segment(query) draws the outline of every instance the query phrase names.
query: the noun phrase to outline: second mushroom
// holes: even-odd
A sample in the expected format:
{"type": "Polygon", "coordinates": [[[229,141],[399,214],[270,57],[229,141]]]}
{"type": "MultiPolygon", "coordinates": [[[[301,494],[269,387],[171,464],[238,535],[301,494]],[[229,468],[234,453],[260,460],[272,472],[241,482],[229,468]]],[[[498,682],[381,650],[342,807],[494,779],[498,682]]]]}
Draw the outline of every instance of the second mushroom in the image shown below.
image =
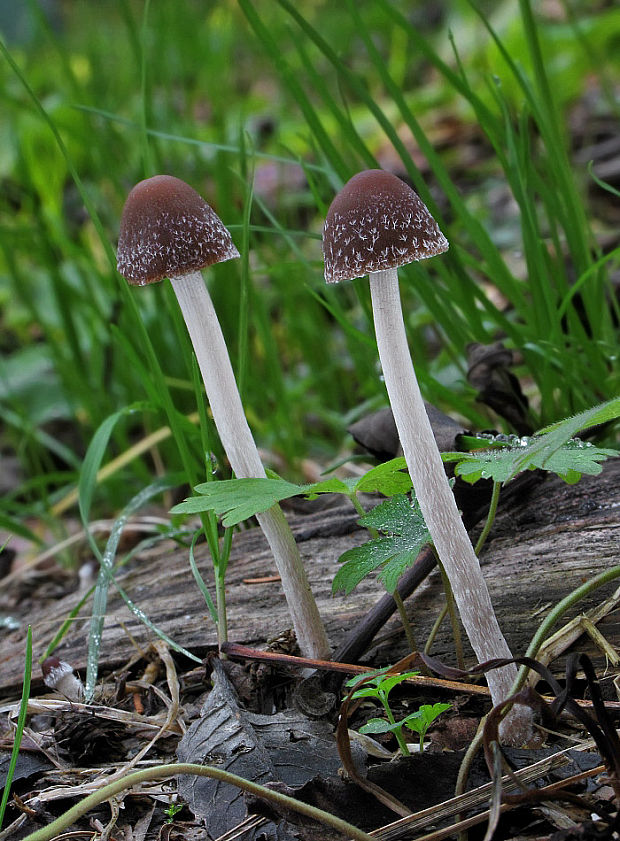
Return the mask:
{"type": "MultiPolygon", "coordinates": [[[[369,275],[372,306],[378,350],[388,395],[402,447],[418,501],[439,558],[449,579],[465,630],[480,662],[495,658],[511,658],[511,653],[499,626],[479,563],[455,502],[425,409],[409,351],[401,307],[397,269],[405,264],[434,256],[448,250],[448,242],[424,204],[413,190],[396,176],[381,170],[367,170],[351,178],[331,203],[324,226],[323,243],[326,281],[333,282],[369,275]]],[[[524,743],[531,735],[529,710],[517,706],[503,724],[503,738],[512,743],[524,743]]],[[[516,673],[516,666],[511,665],[486,673],[494,704],[508,699],[516,673]]]]}

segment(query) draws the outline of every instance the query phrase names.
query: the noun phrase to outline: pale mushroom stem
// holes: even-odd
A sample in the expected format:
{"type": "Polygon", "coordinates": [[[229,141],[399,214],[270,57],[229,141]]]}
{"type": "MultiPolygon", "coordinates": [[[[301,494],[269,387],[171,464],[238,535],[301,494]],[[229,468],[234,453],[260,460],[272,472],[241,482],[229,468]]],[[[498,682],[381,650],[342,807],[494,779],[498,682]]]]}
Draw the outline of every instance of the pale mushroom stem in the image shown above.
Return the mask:
{"type": "MultiPolygon", "coordinates": [[[[439,558],[450,581],[463,625],[479,662],[494,658],[508,658],[512,656],[500,629],[478,561],[454,499],[424,406],[408,347],[401,306],[397,268],[369,274],[377,344],[386,387],[402,447],[418,501],[439,558]]],[[[505,740],[521,745],[531,737],[531,710],[517,705],[504,722],[502,732],[505,740]]],[[[509,697],[517,671],[515,664],[488,672],[486,676],[494,705],[509,697]]]]}
{"type": "MultiPolygon", "coordinates": [[[[244,412],[226,345],[210,295],[201,275],[197,272],[170,279],[190,335],[202,375],[208,400],[219,436],[232,468],[238,478],[264,478],[266,474],[244,412]]],[[[330,650],[327,638],[293,534],[279,506],[275,505],[257,518],[274,557],[301,651],[304,655],[319,659],[330,659],[330,650]]]]}

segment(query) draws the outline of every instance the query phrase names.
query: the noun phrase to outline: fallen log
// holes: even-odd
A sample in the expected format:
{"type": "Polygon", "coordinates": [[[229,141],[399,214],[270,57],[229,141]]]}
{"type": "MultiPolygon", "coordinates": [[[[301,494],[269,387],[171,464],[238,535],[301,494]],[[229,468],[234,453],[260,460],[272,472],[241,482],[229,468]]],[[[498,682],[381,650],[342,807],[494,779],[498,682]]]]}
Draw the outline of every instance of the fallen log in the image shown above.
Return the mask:
{"type": "MultiPolygon", "coordinates": [[[[585,477],[572,487],[552,476],[514,497],[501,510],[480,560],[500,622],[513,653],[521,655],[549,609],[588,578],[620,562],[620,459],[608,461],[599,477],[585,477]]],[[[364,581],[348,596],[330,593],[340,554],[368,538],[351,507],[339,501],[334,507],[290,518],[331,643],[336,648],[382,597],[381,587],[373,577],[364,581]]],[[[215,628],[189,568],[188,550],[171,544],[137,558],[119,572],[119,583],[157,627],[200,658],[217,644],[215,628]]],[[[277,582],[268,580],[276,571],[260,530],[248,529],[235,535],[228,572],[227,591],[230,640],[258,647],[290,626],[285,601],[277,582]]],[[[0,695],[12,695],[22,681],[27,622],[32,625],[34,655],[37,659],[80,600],[77,591],[45,604],[17,603],[12,612],[22,623],[17,631],[3,631],[0,640],[0,695]]],[[[136,653],[136,646],[146,649],[155,635],[132,614],[112,587],[101,645],[100,671],[117,668],[136,653]]],[[[434,569],[406,602],[419,639],[424,641],[444,600],[438,573],[434,569]]],[[[87,601],[55,653],[79,670],[85,669],[90,608],[87,601]]],[[[381,619],[382,655],[396,660],[403,649],[398,621],[381,619]]],[[[601,620],[598,627],[611,646],[620,649],[620,626],[617,610],[601,620]]],[[[445,622],[432,649],[433,656],[455,662],[449,626],[445,622]]],[[[583,635],[573,646],[591,653],[598,668],[605,668],[605,656],[589,637],[583,635]]],[[[207,547],[203,543],[196,548],[196,560],[208,585],[213,586],[207,547]]],[[[611,583],[565,618],[597,605],[616,588],[611,583]]],[[[35,687],[39,676],[35,667],[35,687]]]]}

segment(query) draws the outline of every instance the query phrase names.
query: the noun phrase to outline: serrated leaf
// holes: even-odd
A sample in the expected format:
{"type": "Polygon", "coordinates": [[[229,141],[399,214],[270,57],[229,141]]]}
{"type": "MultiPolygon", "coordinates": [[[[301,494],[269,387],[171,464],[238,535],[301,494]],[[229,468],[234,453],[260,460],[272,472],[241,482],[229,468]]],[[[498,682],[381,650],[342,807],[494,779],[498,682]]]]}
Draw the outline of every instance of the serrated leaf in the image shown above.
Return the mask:
{"type": "Polygon", "coordinates": [[[398,457],[383,463],[373,468],[358,480],[354,488],[356,492],[377,492],[387,496],[393,496],[397,494],[406,494],[411,490],[412,482],[407,470],[407,465],[404,457],[398,457]]]}
{"type": "Polygon", "coordinates": [[[399,535],[407,532],[411,525],[412,515],[418,510],[414,503],[404,494],[394,496],[371,509],[360,518],[359,523],[368,528],[373,528],[387,535],[399,535]]]}
{"type": "Polygon", "coordinates": [[[372,686],[365,685],[361,688],[353,693],[351,697],[354,699],[366,698],[368,697],[379,698],[380,693],[376,685],[372,686]]]}
{"type": "Polygon", "coordinates": [[[455,475],[472,484],[482,479],[491,479],[497,482],[507,481],[513,474],[517,461],[517,457],[522,454],[522,450],[518,450],[508,447],[503,447],[469,453],[453,454],[461,457],[453,460],[458,462],[455,466],[455,475]]]}
{"type": "Polygon", "coordinates": [[[349,496],[360,491],[377,491],[386,495],[408,491],[412,484],[407,473],[400,472],[406,467],[405,459],[399,458],[373,468],[360,478],[339,479],[335,477],[310,484],[298,485],[282,479],[273,474],[266,478],[239,478],[199,484],[194,489],[198,495],[188,498],[171,509],[171,514],[197,514],[213,510],[225,526],[233,526],[272,507],[276,503],[300,494],[311,500],[323,493],[339,493],[349,496]]]}
{"type": "Polygon", "coordinates": [[[386,698],[394,687],[407,680],[419,674],[419,671],[410,671],[402,673],[383,677],[380,681],[378,685],[379,688],[386,698]]]}
{"type": "Polygon", "coordinates": [[[356,484],[358,480],[354,478],[346,479],[342,479],[334,477],[329,479],[320,481],[310,485],[302,486],[304,496],[309,500],[315,499],[320,493],[340,493],[349,496],[354,492],[356,484]]]}
{"type": "Polygon", "coordinates": [[[438,716],[451,708],[451,704],[439,702],[432,705],[422,705],[419,710],[408,716],[399,723],[406,726],[414,732],[424,735],[429,727],[438,716]]]}
{"type": "Polygon", "coordinates": [[[201,495],[189,498],[171,509],[171,514],[186,514],[199,513],[212,510],[221,518],[224,526],[233,526],[257,514],[265,511],[284,499],[303,493],[305,487],[288,482],[282,479],[260,478],[247,478],[203,483],[194,489],[201,495]]]}
{"type": "Polygon", "coordinates": [[[362,680],[366,681],[366,685],[371,684],[377,686],[385,673],[390,670],[390,666],[386,666],[379,669],[355,675],[345,681],[345,686],[350,688],[362,680]]]}
{"type": "Polygon", "coordinates": [[[423,546],[432,541],[418,507],[414,507],[406,495],[399,494],[377,506],[360,519],[361,524],[381,532],[387,536],[371,540],[361,546],[349,550],[341,555],[339,560],[342,564],[335,577],[332,587],[333,592],[344,590],[347,595],[371,572],[378,569],[382,570],[379,576],[389,593],[393,593],[402,574],[415,560],[423,546]]]}
{"type": "Polygon", "coordinates": [[[333,478],[321,481],[308,486],[305,492],[308,499],[312,499],[320,493],[336,492],[345,494],[378,492],[386,496],[392,496],[399,493],[406,493],[412,488],[412,483],[407,471],[407,466],[404,458],[400,457],[388,461],[372,468],[360,478],[349,478],[345,479],[333,478]]]}
{"type": "Polygon", "coordinates": [[[357,479],[342,480],[337,478],[328,479],[311,484],[298,485],[279,478],[268,478],[241,478],[203,483],[194,488],[199,495],[188,498],[171,509],[171,514],[192,514],[213,511],[221,518],[225,526],[235,525],[257,514],[264,512],[278,502],[301,494],[308,499],[314,499],[319,493],[340,493],[349,495],[353,492],[357,479]]]}
{"type": "Polygon", "coordinates": [[[368,673],[368,675],[375,674],[372,678],[363,675],[358,675],[348,681],[346,685],[352,685],[363,677],[368,677],[362,687],[353,693],[352,698],[357,699],[363,697],[378,697],[383,696],[387,699],[392,689],[397,685],[419,674],[419,672],[415,670],[392,675],[385,674],[389,667],[376,674],[372,673],[368,673]]]}
{"type": "Polygon", "coordinates": [[[541,437],[521,438],[510,436],[510,440],[516,441],[517,445],[507,446],[505,436],[498,436],[488,443],[491,448],[471,453],[449,453],[444,461],[456,461],[455,473],[468,483],[473,483],[482,478],[504,483],[523,470],[543,469],[555,473],[565,481],[571,484],[579,480],[583,474],[596,475],[602,471],[600,462],[620,454],[617,451],[598,447],[590,443],[575,439],[562,442],[558,450],[541,443],[541,437]],[[498,447],[498,442],[504,445],[498,447]]]}
{"type": "Polygon", "coordinates": [[[569,439],[559,449],[546,456],[544,452],[535,453],[533,461],[546,470],[554,472],[568,483],[572,484],[579,480],[583,474],[592,475],[598,475],[602,470],[601,462],[611,457],[618,457],[620,453],[612,449],[600,448],[589,442],[584,442],[579,439],[569,439]]]}
{"type": "MultiPolygon", "coordinates": [[[[556,473],[568,483],[575,483],[583,474],[596,475],[601,472],[600,461],[620,455],[616,450],[601,448],[575,437],[585,429],[620,418],[620,398],[616,398],[549,426],[530,438],[525,437],[498,435],[477,436],[485,448],[484,452],[457,453],[442,453],[443,462],[458,462],[454,472],[470,484],[482,478],[488,478],[501,482],[507,481],[524,470],[539,468],[556,473]]],[[[475,447],[475,442],[468,436],[465,440],[470,447],[475,447]]]]}
{"type": "Polygon", "coordinates": [[[364,725],[359,728],[359,732],[365,735],[372,734],[382,734],[390,732],[395,729],[400,729],[400,724],[391,725],[387,719],[374,718],[370,718],[364,725]]]}
{"type": "MultiPolygon", "coordinates": [[[[613,421],[620,417],[620,397],[618,397],[579,413],[545,428],[539,435],[535,436],[531,451],[518,459],[514,475],[522,470],[527,469],[527,460],[536,460],[536,465],[549,470],[548,463],[552,456],[566,443],[584,430],[596,425],[613,421]]],[[[600,451],[602,452],[617,455],[614,451],[600,451]]],[[[578,466],[575,470],[579,472],[578,466]]],[[[589,472],[585,470],[581,472],[589,472]]]]}

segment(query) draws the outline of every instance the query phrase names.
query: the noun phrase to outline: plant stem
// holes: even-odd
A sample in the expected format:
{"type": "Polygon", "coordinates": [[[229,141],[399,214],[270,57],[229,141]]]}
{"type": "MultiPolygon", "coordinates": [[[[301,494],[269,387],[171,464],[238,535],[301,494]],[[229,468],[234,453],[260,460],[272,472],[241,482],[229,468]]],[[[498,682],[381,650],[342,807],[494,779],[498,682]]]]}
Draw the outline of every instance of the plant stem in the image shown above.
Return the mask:
{"type": "Polygon", "coordinates": [[[1,829],[12,785],[15,770],[17,766],[24,728],[27,716],[32,673],[32,628],[29,624],[27,628],[24,674],[20,707],[8,768],[5,776],[3,793],[0,803],[0,829],[1,829]]]}
{"type": "MultiPolygon", "coordinates": [[[[377,344],[388,394],[400,440],[420,508],[434,544],[450,581],[462,621],[479,662],[495,658],[508,658],[512,656],[499,626],[479,563],[455,502],[425,409],[409,351],[401,307],[397,269],[370,273],[370,286],[377,344]]],[[[531,735],[531,711],[515,707],[504,722],[504,737],[511,743],[523,744],[531,735]]],[[[508,697],[517,672],[516,666],[511,665],[489,672],[487,677],[493,703],[499,703],[508,697]]]]}
{"type": "Polygon", "coordinates": [[[233,531],[231,528],[226,528],[221,541],[217,540],[217,563],[215,571],[216,597],[218,616],[218,640],[220,652],[219,655],[221,659],[227,659],[225,654],[222,653],[221,648],[223,642],[228,640],[228,632],[226,602],[226,590],[225,586],[226,578],[226,572],[232,543],[233,531]]]}
{"type": "MultiPolygon", "coordinates": [[[[392,731],[398,743],[402,756],[409,756],[410,752],[402,733],[402,728],[397,728],[392,731]]],[[[387,718],[391,725],[395,725],[395,719],[388,702],[387,697],[383,692],[379,691],[379,697],[383,706],[387,718]]]]}
{"type": "MultiPolygon", "coordinates": [[[[582,599],[600,587],[620,577],[620,564],[602,572],[570,593],[555,606],[543,621],[534,635],[529,645],[525,656],[532,658],[536,657],[541,646],[549,634],[552,628],[564,614],[568,610],[575,605],[582,599]]],[[[524,685],[530,670],[525,666],[521,666],[512,689],[513,694],[519,691],[524,685]]]]}
{"type": "Polygon", "coordinates": [[[396,605],[403,627],[407,641],[412,653],[419,651],[411,623],[407,614],[403,600],[396,588],[392,594],[392,596],[396,604],[396,605]]]}
{"type": "Polygon", "coordinates": [[[501,488],[501,482],[493,481],[492,494],[485,524],[476,544],[475,549],[475,553],[478,557],[489,534],[495,520],[501,488]]]}
{"type": "Polygon", "coordinates": [[[213,767],[187,763],[173,763],[145,769],[128,775],[105,786],[84,798],[51,823],[27,836],[23,841],[49,841],[65,830],[94,807],[126,789],[142,783],[182,774],[210,777],[236,786],[249,793],[288,808],[332,827],[347,837],[361,841],[374,841],[371,836],[347,822],[313,806],[225,771],[213,767]]]}
{"type": "MultiPolygon", "coordinates": [[[[240,478],[262,478],[266,475],[243,409],[222,331],[207,288],[199,272],[170,279],[189,332],[203,379],[213,418],[223,446],[235,475],[240,478]]],[[[325,632],[294,537],[279,506],[275,506],[256,517],[274,556],[299,644],[303,654],[318,659],[330,659],[330,649],[325,632]]]]}
{"type": "Polygon", "coordinates": [[[437,617],[428,635],[424,649],[424,654],[429,654],[440,627],[447,614],[448,610],[447,602],[445,603],[437,617]]]}
{"type": "Polygon", "coordinates": [[[461,632],[453,593],[450,581],[442,563],[437,556],[437,562],[442,579],[446,600],[445,610],[449,616],[451,625],[457,661],[459,668],[465,669],[465,664],[461,632]]]}
{"type": "MultiPolygon", "coordinates": [[[[215,588],[217,612],[217,627],[218,649],[221,649],[222,644],[228,641],[228,633],[226,601],[225,576],[217,567],[215,570],[215,588]]],[[[219,654],[223,659],[227,659],[225,655],[219,654]]]]}
{"type": "MultiPolygon", "coordinates": [[[[354,492],[350,494],[349,493],[348,497],[359,515],[361,517],[365,516],[366,512],[358,498],[357,492],[354,492]]],[[[368,530],[373,537],[379,537],[378,533],[376,529],[369,528],[368,530]]]]}

